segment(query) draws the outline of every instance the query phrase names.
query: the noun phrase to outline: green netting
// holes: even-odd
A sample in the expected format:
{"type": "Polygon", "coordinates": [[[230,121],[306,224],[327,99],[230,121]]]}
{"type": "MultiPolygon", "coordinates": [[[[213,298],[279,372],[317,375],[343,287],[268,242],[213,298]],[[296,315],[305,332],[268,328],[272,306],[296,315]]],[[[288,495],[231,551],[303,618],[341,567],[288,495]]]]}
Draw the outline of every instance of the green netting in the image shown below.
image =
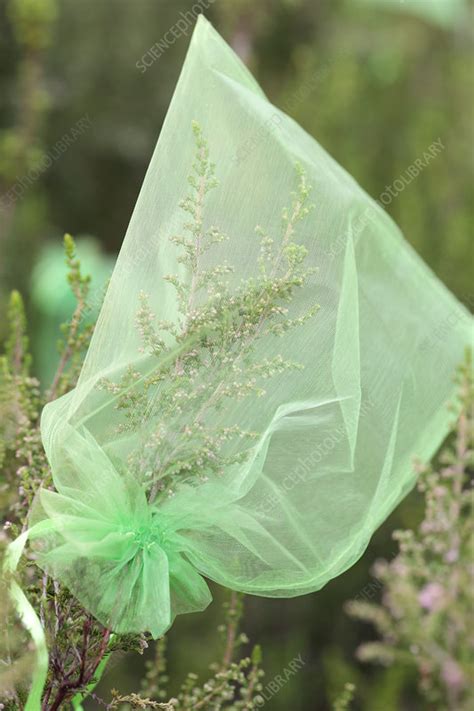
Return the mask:
{"type": "Polygon", "coordinates": [[[39,564],[64,583],[101,622],[119,632],[165,632],[176,614],[203,609],[211,598],[204,576],[231,588],[262,596],[294,596],[317,590],[358,560],[374,531],[414,484],[413,456],[429,459],[447,431],[453,374],[468,339],[469,315],[407,245],[393,221],[309,135],[268,101],[248,71],[206,20],[200,18],[124,242],[76,389],[45,408],[41,430],[57,490],[40,492],[30,523],[49,518],[51,530],[31,531],[39,564]]]}

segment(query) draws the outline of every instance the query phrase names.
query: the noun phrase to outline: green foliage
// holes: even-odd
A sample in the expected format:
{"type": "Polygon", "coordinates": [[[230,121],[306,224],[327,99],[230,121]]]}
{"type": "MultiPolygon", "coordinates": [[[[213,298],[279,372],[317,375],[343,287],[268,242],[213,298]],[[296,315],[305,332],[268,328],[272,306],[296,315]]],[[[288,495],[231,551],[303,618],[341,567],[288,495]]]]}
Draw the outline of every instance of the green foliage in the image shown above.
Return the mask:
{"type": "Polygon", "coordinates": [[[11,372],[17,374],[28,375],[31,363],[31,357],[28,352],[29,346],[29,341],[26,331],[27,322],[23,300],[20,293],[16,290],[11,293],[9,307],[7,313],[10,334],[6,342],[5,349],[5,353],[8,365],[11,372]]]}
{"type": "Polygon", "coordinates": [[[20,294],[14,290],[11,295],[8,311],[8,334],[5,345],[5,352],[0,357],[0,461],[8,494],[6,499],[22,523],[37,487],[44,477],[46,465],[37,425],[40,407],[39,382],[30,376],[31,359],[23,301],[20,294]]]}
{"type": "Polygon", "coordinates": [[[56,0],[9,0],[8,7],[8,13],[16,35],[18,42],[33,50],[45,49],[50,43],[52,38],[52,27],[57,15],[57,4],[56,0]]]}
{"type": "Polygon", "coordinates": [[[345,686],[344,690],[335,702],[333,708],[334,711],[345,711],[350,708],[351,703],[354,697],[355,690],[355,686],[348,682],[345,686]]]}
{"type": "Polygon", "coordinates": [[[6,192],[10,186],[28,170],[36,166],[43,155],[36,131],[48,107],[48,96],[42,83],[44,51],[50,43],[52,36],[52,29],[56,15],[57,7],[56,0],[8,0],[7,10],[14,36],[22,51],[21,58],[18,67],[18,81],[21,98],[19,102],[21,112],[15,125],[0,132],[0,188],[6,192]]]}
{"type": "Polygon", "coordinates": [[[106,707],[110,709],[114,709],[122,707],[122,704],[127,704],[132,709],[161,709],[165,711],[173,711],[174,704],[157,702],[152,699],[147,697],[143,697],[138,694],[134,693],[126,695],[121,694],[115,690],[112,690],[112,700],[106,707]]]}
{"type": "Polygon", "coordinates": [[[88,346],[93,330],[93,325],[84,323],[84,317],[89,310],[88,301],[90,286],[90,276],[82,275],[80,262],[76,257],[76,249],[74,239],[68,233],[64,237],[64,243],[66,262],[68,269],[67,279],[76,301],[76,305],[71,320],[61,325],[62,339],[57,343],[61,358],[51,386],[48,392],[48,401],[61,395],[73,386],[80,370],[84,353],[88,346]]]}
{"type": "Polygon", "coordinates": [[[193,672],[187,674],[176,697],[171,698],[165,703],[167,678],[166,672],[166,637],[156,643],[154,661],[148,663],[141,694],[122,695],[115,691],[112,692],[112,708],[116,708],[120,703],[129,703],[132,709],[148,708],[153,709],[168,709],[172,711],[218,711],[225,709],[232,711],[251,711],[263,706],[263,699],[259,693],[263,689],[260,680],[264,673],[261,669],[262,654],[259,645],[255,646],[249,656],[243,656],[239,659],[237,654],[241,645],[249,643],[247,636],[239,631],[243,613],[243,595],[231,591],[228,603],[224,604],[225,618],[223,624],[219,626],[218,631],[223,641],[222,659],[211,664],[210,669],[212,674],[204,683],[200,682],[198,675],[193,672]]]}
{"type": "Polygon", "coordinates": [[[15,93],[3,85],[1,93],[4,98],[5,113],[2,117],[0,135],[0,252],[2,256],[0,262],[0,340],[4,337],[3,325],[5,310],[4,300],[7,296],[9,288],[25,286],[38,246],[38,223],[43,217],[42,209],[33,200],[24,210],[26,224],[30,214],[34,214],[34,236],[30,231],[31,224],[26,225],[26,242],[20,237],[24,232],[22,221],[23,206],[21,200],[24,190],[21,182],[27,172],[36,169],[43,156],[43,143],[40,129],[49,107],[49,96],[44,83],[44,71],[45,51],[52,37],[51,32],[57,5],[56,0],[7,0],[6,9],[15,42],[15,50],[19,50],[18,61],[15,67],[15,93]],[[22,258],[18,259],[19,241],[22,258]]]}
{"type": "Polygon", "coordinates": [[[359,646],[358,655],[361,660],[388,665],[396,664],[414,666],[418,674],[420,691],[429,705],[434,704],[438,710],[461,711],[471,708],[474,698],[470,679],[474,633],[471,616],[471,595],[474,533],[471,482],[474,438],[473,419],[473,386],[471,358],[469,354],[458,375],[459,400],[452,409],[461,413],[452,426],[452,435],[432,465],[418,465],[420,476],[418,487],[424,496],[426,508],[423,520],[416,531],[408,530],[395,532],[394,537],[399,546],[399,554],[390,562],[378,562],[373,572],[384,585],[382,605],[364,601],[353,601],[347,607],[351,615],[374,625],[381,639],[359,646]]]}

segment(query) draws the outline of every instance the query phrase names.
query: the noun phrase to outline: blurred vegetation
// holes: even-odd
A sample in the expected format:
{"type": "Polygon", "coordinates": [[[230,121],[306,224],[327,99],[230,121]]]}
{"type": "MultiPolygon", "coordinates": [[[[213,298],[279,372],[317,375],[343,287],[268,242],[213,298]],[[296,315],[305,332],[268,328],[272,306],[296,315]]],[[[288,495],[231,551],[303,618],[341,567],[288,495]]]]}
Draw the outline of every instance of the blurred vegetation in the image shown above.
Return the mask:
{"type": "MultiPolygon", "coordinates": [[[[45,338],[75,305],[65,299],[59,245],[63,232],[72,231],[90,247],[96,308],[114,257],[118,251],[184,59],[190,35],[179,38],[143,75],[135,64],[193,4],[193,0],[61,0],[0,0],[0,341],[5,337],[9,292],[14,288],[22,291],[33,330],[33,373],[47,379],[61,357],[51,349],[52,339],[45,338]],[[90,119],[90,127],[43,169],[56,146],[86,114],[90,119]]],[[[472,307],[472,150],[472,0],[252,0],[215,0],[206,14],[251,68],[270,99],[305,127],[376,199],[439,137],[446,149],[386,207],[415,249],[457,296],[472,307]]],[[[348,681],[357,685],[355,709],[392,711],[430,708],[418,693],[415,676],[408,666],[373,669],[354,661],[354,649],[373,638],[369,629],[341,612],[345,601],[363,594],[377,601],[381,586],[370,587],[369,567],[378,556],[391,560],[396,550],[389,533],[395,528],[415,528],[422,515],[422,496],[414,491],[378,532],[359,564],[317,594],[293,600],[246,599],[246,629],[265,649],[266,678],[272,679],[299,653],[306,663],[272,699],[267,708],[326,711],[348,681]]],[[[192,668],[203,677],[216,652],[217,603],[201,614],[179,618],[170,637],[168,656],[174,679],[181,679],[192,668]]],[[[108,699],[113,686],[126,695],[136,687],[151,649],[143,657],[118,655],[105,675],[97,694],[108,699]]],[[[217,602],[224,593],[215,587],[217,602]]]]}
{"type": "Polygon", "coordinates": [[[393,561],[378,561],[373,572],[383,589],[382,604],[375,604],[362,597],[351,601],[345,608],[354,618],[373,624],[381,640],[363,643],[356,652],[360,660],[393,667],[406,666],[416,673],[420,692],[430,706],[439,710],[466,711],[474,706],[474,689],[472,683],[474,643],[474,623],[472,619],[472,567],[470,563],[474,558],[474,530],[472,480],[474,464],[474,402],[472,357],[469,351],[466,360],[457,373],[458,406],[450,404],[457,415],[452,424],[451,433],[432,464],[418,463],[418,488],[425,498],[424,518],[416,530],[394,531],[393,538],[398,541],[399,551],[393,561]]]}

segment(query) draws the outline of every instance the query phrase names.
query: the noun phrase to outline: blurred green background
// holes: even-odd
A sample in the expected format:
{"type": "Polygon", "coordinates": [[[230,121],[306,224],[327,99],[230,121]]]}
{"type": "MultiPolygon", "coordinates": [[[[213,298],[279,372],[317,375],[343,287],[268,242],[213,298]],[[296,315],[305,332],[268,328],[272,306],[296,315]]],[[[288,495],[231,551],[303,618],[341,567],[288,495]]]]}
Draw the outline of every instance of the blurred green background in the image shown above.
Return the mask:
{"type": "MultiPolygon", "coordinates": [[[[128,223],[185,56],[190,34],[180,36],[144,74],[136,63],[196,1],[183,0],[0,0],[0,340],[4,335],[6,298],[11,288],[19,288],[25,296],[33,330],[36,371],[46,386],[56,365],[56,329],[74,305],[67,291],[61,244],[65,230],[78,237],[79,256],[94,276],[94,302],[98,304],[128,223]]],[[[409,241],[460,300],[472,307],[472,127],[473,111],[472,2],[459,0],[201,0],[208,17],[249,66],[272,102],[286,111],[311,134],[377,199],[439,137],[445,148],[387,207],[409,241]]],[[[360,641],[370,638],[371,630],[349,619],[341,608],[347,599],[361,595],[373,599],[381,592],[368,573],[375,558],[393,556],[392,529],[417,525],[421,503],[414,492],[376,535],[362,561],[319,593],[286,602],[247,597],[245,628],[253,642],[262,642],[267,682],[282,671],[292,658],[300,653],[306,664],[266,705],[268,709],[325,710],[346,680],[358,684],[358,707],[368,711],[424,709],[408,668],[374,669],[354,662],[354,651],[360,641]]],[[[218,602],[202,614],[177,619],[169,638],[171,678],[177,683],[190,670],[203,674],[215,656],[220,609],[218,602]]],[[[97,693],[108,700],[110,688],[137,692],[145,658],[134,656],[113,660],[97,693]]],[[[214,585],[217,602],[224,596],[214,585]]],[[[101,708],[92,700],[87,708],[101,708]]]]}

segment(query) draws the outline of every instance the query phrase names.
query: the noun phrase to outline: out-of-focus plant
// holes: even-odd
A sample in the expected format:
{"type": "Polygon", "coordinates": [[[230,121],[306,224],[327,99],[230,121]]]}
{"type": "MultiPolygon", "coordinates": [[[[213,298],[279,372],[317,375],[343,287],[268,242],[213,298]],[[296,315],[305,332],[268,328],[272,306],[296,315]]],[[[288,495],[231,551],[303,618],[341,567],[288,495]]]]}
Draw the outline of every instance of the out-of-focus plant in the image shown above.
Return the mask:
{"type": "MultiPolygon", "coordinates": [[[[472,167],[469,163],[467,147],[471,140],[466,105],[466,76],[471,42],[470,25],[453,6],[452,13],[460,18],[455,27],[445,28],[412,16],[409,8],[414,2],[394,2],[399,12],[384,12],[385,3],[320,3],[307,0],[294,13],[314,30],[308,33],[298,25],[298,33],[291,32],[295,20],[286,22],[284,44],[280,39],[279,50],[286,53],[286,61],[276,65],[268,42],[261,38],[257,43],[258,79],[267,78],[264,85],[271,99],[288,113],[322,144],[375,199],[403,177],[406,169],[440,136],[447,147],[430,166],[399,191],[393,189],[394,198],[386,208],[415,248],[456,295],[468,305],[472,293],[471,276],[464,266],[472,221],[472,167]]],[[[417,2],[421,15],[429,13],[428,6],[455,5],[447,0],[417,2]]],[[[267,26],[278,28],[278,12],[270,13],[267,26]]]]}
{"type": "Polygon", "coordinates": [[[333,707],[333,711],[345,711],[350,708],[351,703],[354,697],[355,690],[355,686],[350,683],[346,683],[345,687],[343,691],[339,697],[335,701],[333,707]]]}
{"type": "Polygon", "coordinates": [[[471,709],[474,703],[472,680],[474,641],[471,594],[473,587],[474,524],[472,514],[473,495],[471,486],[473,458],[473,384],[471,359],[469,354],[457,377],[460,409],[459,418],[453,423],[451,436],[432,465],[416,464],[420,474],[418,487],[426,502],[424,518],[417,530],[396,531],[393,536],[399,543],[399,554],[390,562],[382,561],[375,563],[374,574],[384,585],[381,605],[360,600],[350,602],[347,607],[351,616],[373,624],[382,639],[362,644],[357,653],[360,660],[390,665],[396,663],[414,666],[418,674],[420,692],[430,709],[460,711],[471,709]]]}
{"type": "MultiPolygon", "coordinates": [[[[50,104],[49,95],[44,78],[44,67],[46,52],[52,40],[52,30],[57,12],[57,0],[8,0],[6,11],[14,44],[18,54],[14,84],[14,91],[6,95],[6,104],[11,125],[0,130],[0,251],[2,255],[0,262],[0,338],[4,335],[2,326],[4,321],[4,301],[1,291],[14,283],[13,279],[23,286],[35,249],[25,249],[24,260],[19,260],[12,244],[14,238],[12,232],[16,209],[19,202],[18,195],[23,193],[22,180],[27,173],[36,169],[43,157],[44,152],[41,140],[42,128],[50,104]]],[[[38,207],[34,208],[35,217],[39,218],[38,207]]]]}
{"type": "Polygon", "coordinates": [[[52,40],[52,29],[57,12],[56,0],[9,0],[7,11],[13,34],[20,53],[17,69],[18,95],[16,99],[16,122],[11,128],[0,131],[0,183],[2,191],[27,169],[33,167],[41,155],[41,145],[38,139],[40,124],[49,105],[48,95],[43,80],[44,53],[52,40]]]}

